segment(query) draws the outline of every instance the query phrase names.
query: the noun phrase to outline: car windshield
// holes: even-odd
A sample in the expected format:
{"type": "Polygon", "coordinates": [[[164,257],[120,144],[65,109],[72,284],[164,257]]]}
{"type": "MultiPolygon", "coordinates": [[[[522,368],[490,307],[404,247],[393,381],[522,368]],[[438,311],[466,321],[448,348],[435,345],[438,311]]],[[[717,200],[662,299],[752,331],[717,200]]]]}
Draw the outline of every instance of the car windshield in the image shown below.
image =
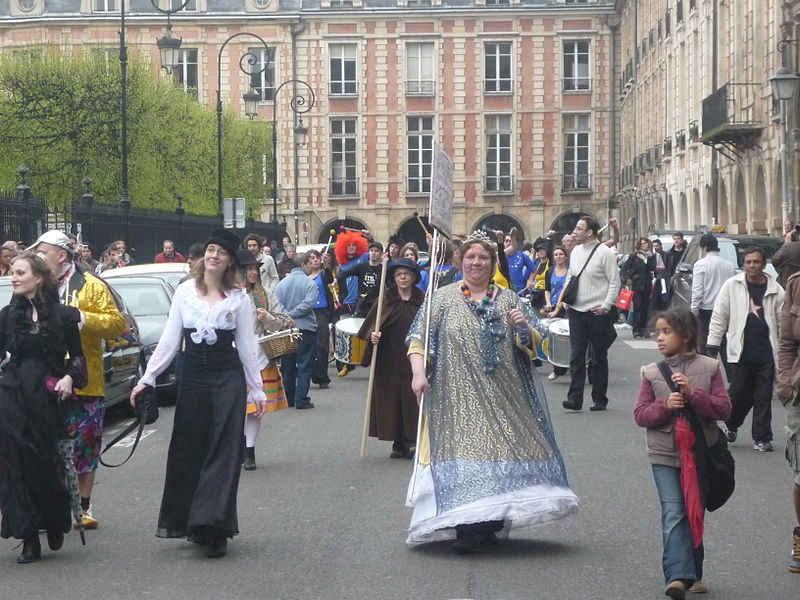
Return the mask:
{"type": "Polygon", "coordinates": [[[7,279],[8,285],[0,285],[0,307],[6,306],[10,301],[13,293],[13,289],[10,283],[10,278],[7,279]]]}
{"type": "Polygon", "coordinates": [[[124,277],[109,281],[122,298],[135,317],[162,316],[168,315],[170,307],[170,298],[160,283],[123,282],[124,277]]]}
{"type": "Polygon", "coordinates": [[[174,289],[176,289],[183,279],[187,277],[190,274],[180,271],[182,272],[171,272],[153,273],[153,275],[158,277],[166,281],[174,289]]]}

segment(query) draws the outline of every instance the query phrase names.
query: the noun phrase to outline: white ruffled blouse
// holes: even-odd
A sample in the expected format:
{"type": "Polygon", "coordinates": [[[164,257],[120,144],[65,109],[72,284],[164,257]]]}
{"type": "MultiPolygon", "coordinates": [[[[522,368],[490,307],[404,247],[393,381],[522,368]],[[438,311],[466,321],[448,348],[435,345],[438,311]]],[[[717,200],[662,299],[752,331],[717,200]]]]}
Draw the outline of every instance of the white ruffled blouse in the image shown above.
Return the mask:
{"type": "Polygon", "coordinates": [[[191,339],[196,343],[214,344],[217,340],[216,330],[234,330],[235,346],[243,366],[246,382],[250,389],[248,401],[253,402],[265,400],[257,357],[257,344],[254,335],[254,319],[251,300],[242,289],[228,290],[224,299],[211,306],[200,298],[194,280],[188,280],[178,286],[175,292],[165,328],[160,338],[156,349],[148,362],[146,372],[138,382],[155,388],[155,379],[168,367],[182,344],[183,332],[185,328],[197,330],[190,334],[191,339]]]}

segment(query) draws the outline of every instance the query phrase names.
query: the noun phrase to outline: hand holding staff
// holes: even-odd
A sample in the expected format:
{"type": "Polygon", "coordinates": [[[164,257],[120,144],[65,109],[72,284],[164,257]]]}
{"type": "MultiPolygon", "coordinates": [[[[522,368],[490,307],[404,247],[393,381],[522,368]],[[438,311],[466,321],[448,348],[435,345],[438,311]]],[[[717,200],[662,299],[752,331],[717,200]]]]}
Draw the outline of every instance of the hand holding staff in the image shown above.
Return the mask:
{"type": "MultiPolygon", "coordinates": [[[[363,458],[366,453],[366,446],[369,429],[371,402],[374,386],[378,349],[378,344],[376,343],[372,353],[370,368],[370,374],[366,399],[360,456],[363,458]]],[[[375,331],[370,334],[371,339],[377,332],[379,341],[383,306],[383,302],[385,293],[385,285],[388,263],[388,255],[385,254],[383,258],[376,314],[375,331]]]]}

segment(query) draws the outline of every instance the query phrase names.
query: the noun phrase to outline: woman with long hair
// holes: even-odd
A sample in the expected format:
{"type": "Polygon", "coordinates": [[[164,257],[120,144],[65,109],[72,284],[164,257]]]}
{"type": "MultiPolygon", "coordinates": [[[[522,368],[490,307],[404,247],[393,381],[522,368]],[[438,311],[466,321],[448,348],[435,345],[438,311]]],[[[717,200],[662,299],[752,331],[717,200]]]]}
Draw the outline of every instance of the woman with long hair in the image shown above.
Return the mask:
{"type": "Polygon", "coordinates": [[[206,555],[212,559],[227,554],[227,539],[239,534],[236,502],[242,455],[242,435],[248,398],[257,407],[254,414],[257,419],[266,411],[266,399],[258,366],[252,303],[237,281],[239,238],[227,229],[216,229],[206,241],[204,258],[196,266],[196,277],[179,285],[175,293],[165,329],[142,377],[131,393],[131,405],[146,386],[154,387],[157,376],[169,365],[177,352],[181,350],[179,381],[172,436],[168,453],[166,477],[156,536],[166,538],[186,538],[200,545],[208,545],[206,555]]]}
{"type": "Polygon", "coordinates": [[[65,458],[59,453],[59,441],[67,437],[61,412],[61,399],[72,395],[74,388],[84,387],[87,382],[87,372],[78,328],[81,318],[78,309],[60,304],[56,280],[46,261],[36,254],[28,252],[16,257],[11,263],[13,294],[10,304],[0,311],[0,355],[8,352],[11,356],[0,378],[0,508],[2,515],[0,537],[23,539],[23,549],[16,561],[21,564],[39,560],[41,556],[39,530],[46,530],[48,545],[54,551],[62,547],[64,536],[72,527],[71,509],[73,496],[77,496],[77,482],[72,478],[74,489],[69,489],[65,458]]]}
{"type": "MultiPolygon", "coordinates": [[[[283,310],[272,291],[264,288],[260,272],[261,262],[248,250],[241,249],[237,253],[244,280],[243,287],[251,301],[255,324],[254,335],[258,338],[287,326],[289,322],[288,316],[282,314],[283,310]]],[[[267,399],[266,414],[288,408],[281,375],[276,360],[271,360],[259,345],[257,349],[257,364],[261,374],[262,389],[267,399]]],[[[255,458],[255,447],[261,425],[261,418],[256,415],[258,407],[252,398],[248,398],[244,428],[245,442],[243,468],[248,471],[257,469],[255,458]]]]}

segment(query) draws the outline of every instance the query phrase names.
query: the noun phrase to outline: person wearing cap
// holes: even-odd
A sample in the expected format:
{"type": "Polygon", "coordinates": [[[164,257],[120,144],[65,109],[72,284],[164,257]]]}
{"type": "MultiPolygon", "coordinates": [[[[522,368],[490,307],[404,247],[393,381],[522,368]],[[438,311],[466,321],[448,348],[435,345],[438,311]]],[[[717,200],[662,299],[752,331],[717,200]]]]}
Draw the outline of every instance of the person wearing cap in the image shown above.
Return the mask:
{"type": "Polygon", "coordinates": [[[88,385],[74,391],[76,400],[69,400],[65,406],[65,422],[68,434],[74,441],[74,461],[77,474],[83,512],[81,519],[84,528],[93,529],[98,526],[98,521],[92,514],[91,496],[101,448],[104,416],[105,376],[103,361],[103,352],[106,341],[116,339],[126,329],[126,323],[107,285],[93,274],[83,271],[75,261],[75,248],[68,237],[61,231],[51,230],[41,235],[30,248],[45,259],[57,278],[60,303],[78,308],[81,314],[80,335],[88,370],[88,385]]]}
{"type": "MultiPolygon", "coordinates": [[[[240,249],[237,254],[244,281],[243,287],[251,301],[255,325],[255,335],[257,339],[268,334],[290,326],[290,320],[283,314],[283,309],[271,290],[264,288],[261,282],[260,262],[251,250],[240,249]]],[[[288,407],[287,401],[279,368],[276,360],[270,360],[261,346],[257,346],[258,366],[261,374],[262,388],[267,398],[266,413],[276,412],[288,407]]],[[[248,471],[256,469],[255,446],[260,431],[261,419],[256,416],[258,406],[250,399],[247,404],[244,430],[245,442],[243,468],[248,471]]]]}
{"type": "Polygon", "coordinates": [[[415,286],[421,279],[421,269],[416,262],[403,258],[389,264],[387,274],[387,284],[380,324],[376,323],[378,305],[373,305],[357,336],[369,342],[361,364],[368,367],[371,363],[373,350],[378,353],[377,358],[370,414],[369,435],[380,440],[393,442],[390,458],[411,458],[416,450],[416,436],[418,416],[418,404],[411,386],[412,375],[411,364],[406,354],[405,339],[412,323],[424,300],[425,294],[415,286]]]}
{"type": "Polygon", "coordinates": [[[291,317],[302,334],[297,353],[283,356],[281,360],[281,371],[289,405],[299,409],[310,409],[315,407],[308,394],[310,385],[312,366],[315,356],[317,323],[314,307],[317,300],[317,285],[309,278],[311,255],[301,254],[294,257],[295,268],[276,286],[276,296],[287,314],[291,317]]]}
{"type": "Polygon", "coordinates": [[[356,316],[363,317],[369,312],[378,296],[382,267],[383,246],[379,241],[373,240],[368,243],[368,261],[351,263],[340,268],[340,276],[355,276],[358,280],[358,299],[355,310],[356,316]]]}
{"type": "MultiPolygon", "coordinates": [[[[712,313],[718,296],[723,285],[726,281],[735,275],[734,266],[728,261],[720,256],[718,240],[712,233],[706,233],[700,237],[699,247],[702,257],[694,264],[692,276],[692,287],[690,307],[691,311],[698,317],[699,325],[697,345],[698,353],[707,355],[707,341],[712,313]]],[[[723,351],[723,356],[727,353],[723,351]]]]}
{"type": "Polygon", "coordinates": [[[258,366],[252,303],[238,281],[238,261],[239,237],[225,229],[215,229],[206,241],[204,258],[194,268],[195,277],[180,284],[175,292],[165,328],[144,374],[130,394],[133,406],[145,386],[154,387],[156,379],[167,367],[180,349],[181,357],[173,430],[168,455],[164,488],[156,536],[164,538],[186,538],[200,545],[208,545],[205,555],[213,559],[227,554],[227,540],[239,533],[236,504],[242,457],[242,439],[248,398],[256,406],[255,418],[264,414],[267,405],[258,366]]]}

